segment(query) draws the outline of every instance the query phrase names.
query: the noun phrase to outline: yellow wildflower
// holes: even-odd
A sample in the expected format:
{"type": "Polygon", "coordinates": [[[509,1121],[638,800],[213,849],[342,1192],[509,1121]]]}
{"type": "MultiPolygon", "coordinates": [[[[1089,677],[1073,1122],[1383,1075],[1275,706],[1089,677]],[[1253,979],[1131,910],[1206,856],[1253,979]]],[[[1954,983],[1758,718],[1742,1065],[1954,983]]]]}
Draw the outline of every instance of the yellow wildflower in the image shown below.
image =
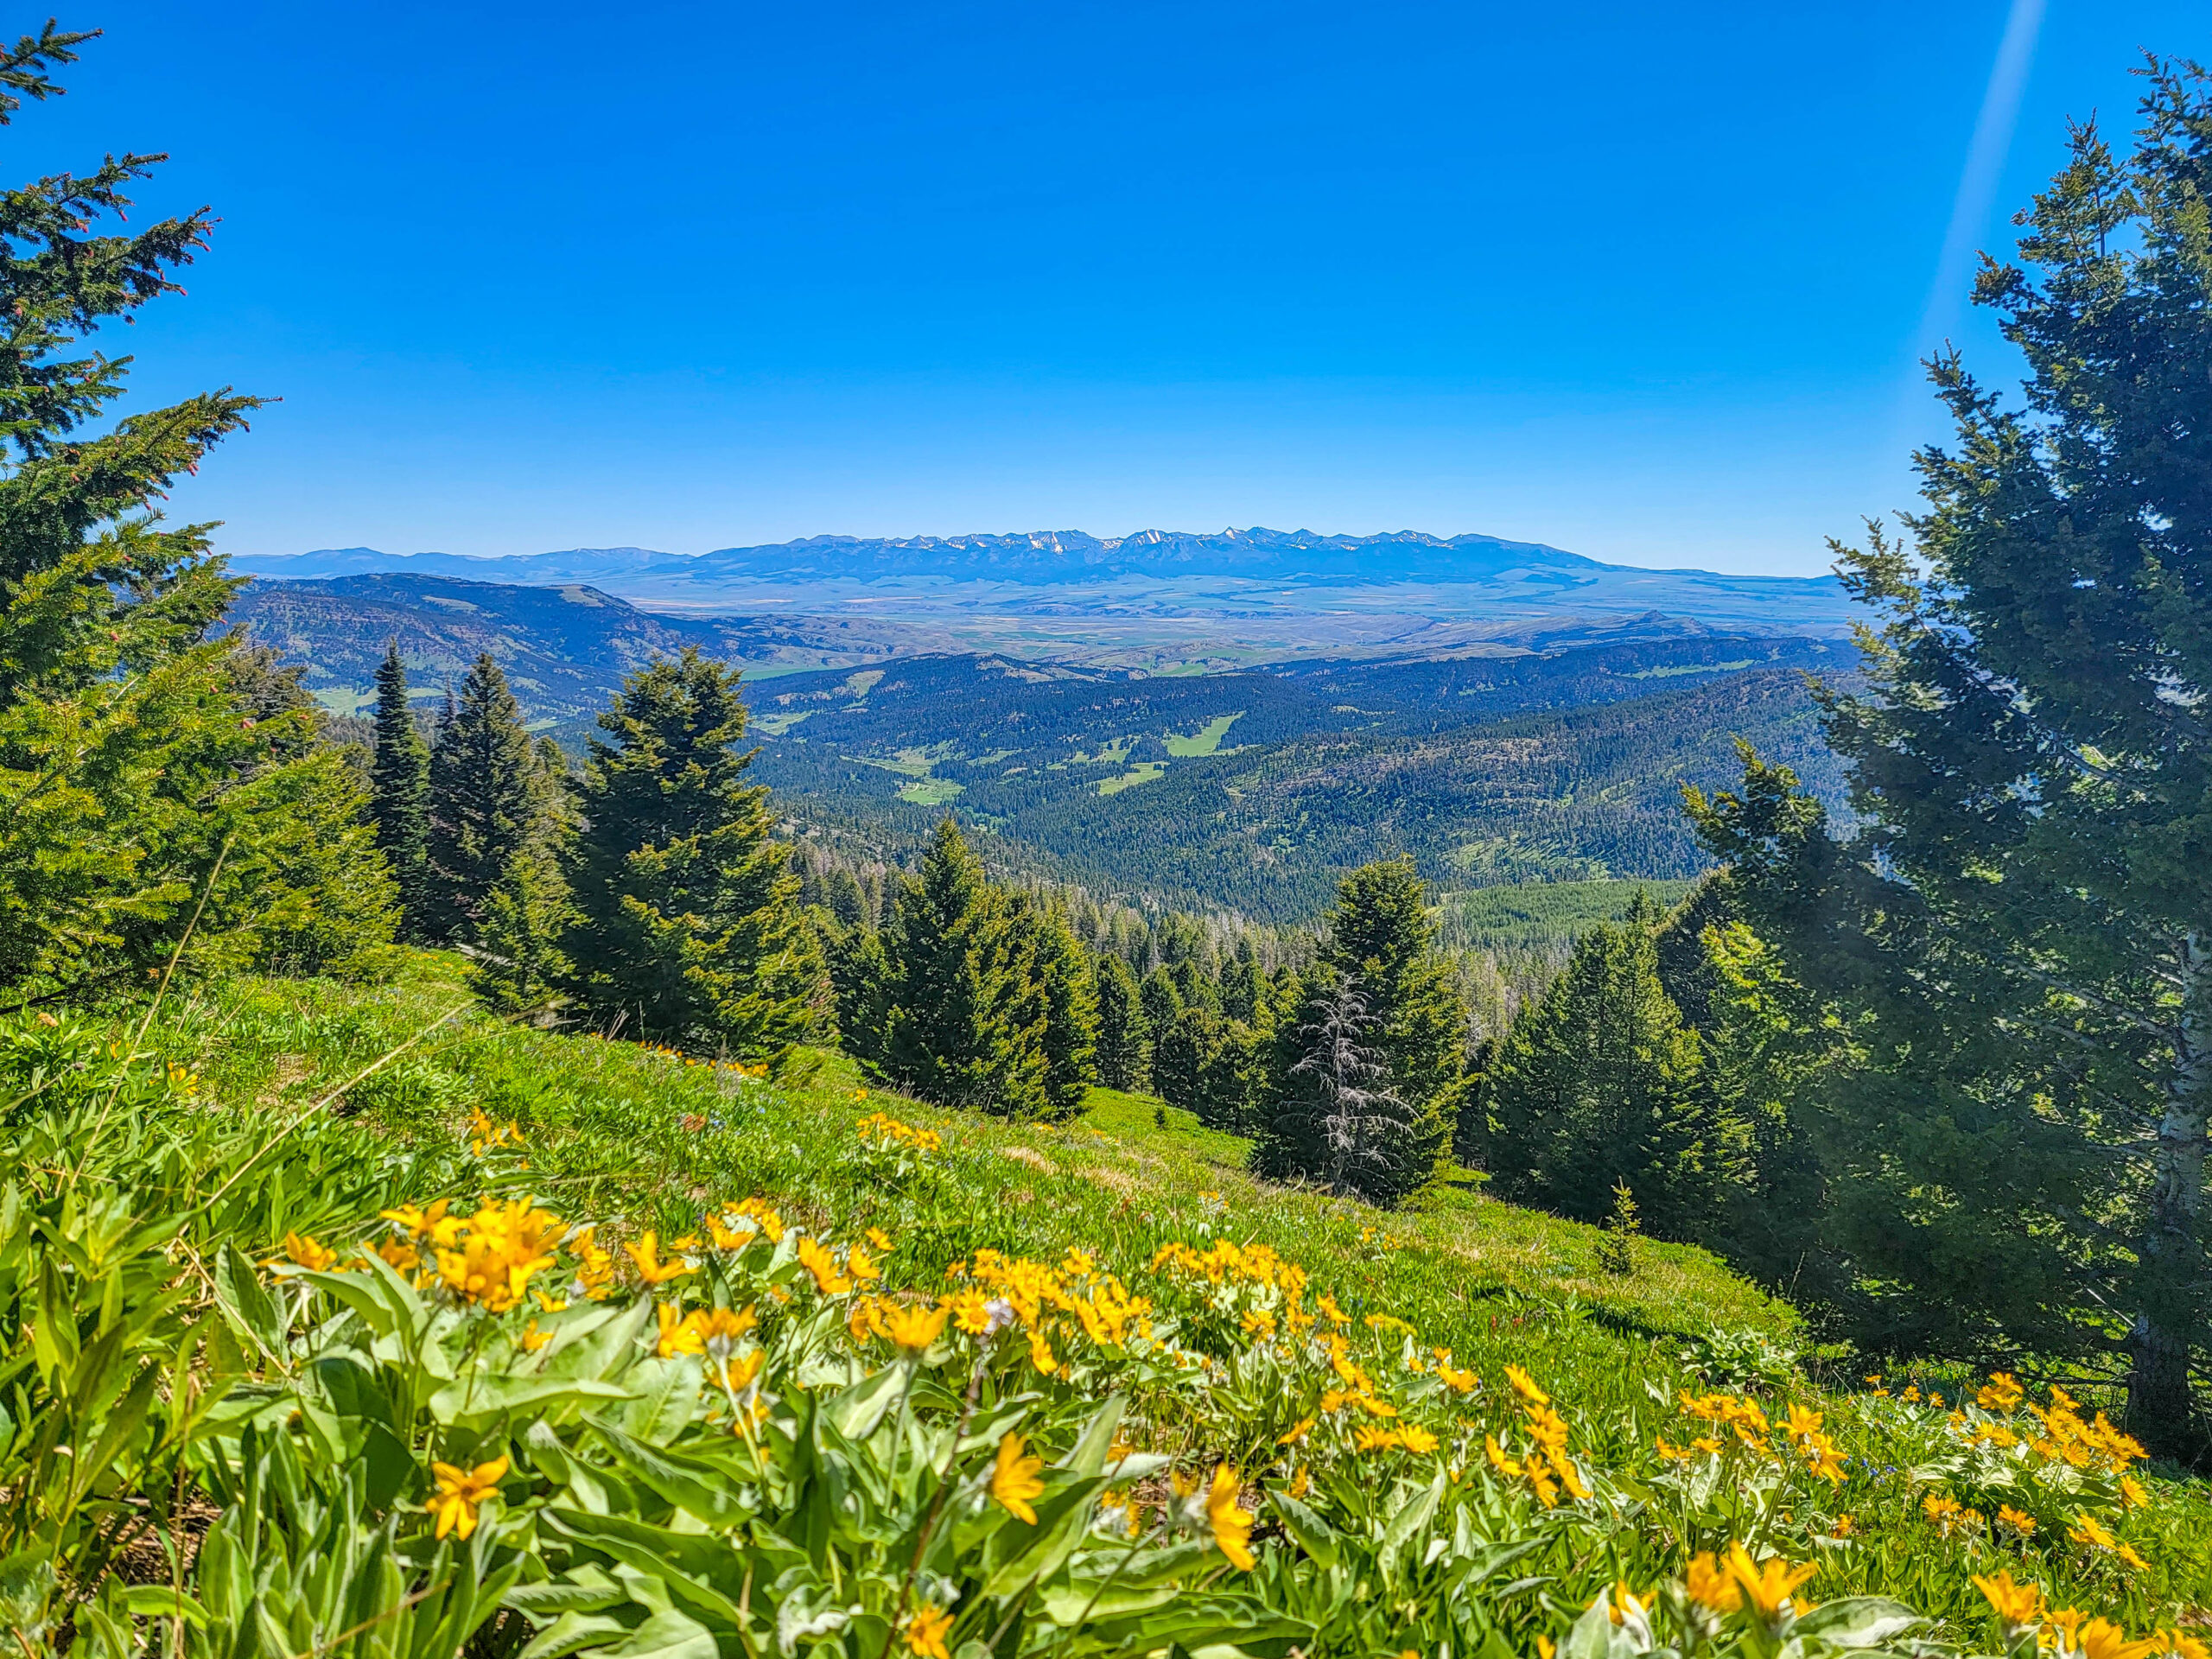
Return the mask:
{"type": "Polygon", "coordinates": [[[949,1611],[931,1605],[925,1605],[912,1614],[907,1621],[903,1633],[908,1652],[920,1659],[951,1659],[945,1639],[953,1624],[953,1616],[949,1611]]]}
{"type": "Polygon", "coordinates": [[[948,1319],[947,1310],[940,1307],[896,1306],[887,1310],[882,1316],[883,1330],[906,1358],[918,1358],[941,1337],[948,1319]]]}
{"type": "Polygon", "coordinates": [[[2021,1585],[2014,1583],[2008,1570],[1993,1576],[1974,1575],[1971,1580],[1993,1610],[2010,1637],[2012,1631],[2039,1623],[2043,1607],[2042,1590],[2033,1584],[2021,1585]]]}
{"type": "Polygon", "coordinates": [[[859,1246],[854,1245],[848,1248],[846,1268],[855,1281],[861,1282],[870,1282],[881,1278],[881,1270],[859,1246]]]}
{"type": "Polygon", "coordinates": [[[658,1329],[657,1357],[665,1359],[683,1354],[698,1354],[703,1351],[697,1331],[683,1316],[680,1303],[658,1303],[655,1309],[658,1329]]]}
{"type": "Polygon", "coordinates": [[[322,1271],[330,1269],[338,1261],[336,1253],[322,1245],[312,1236],[288,1231],[283,1241],[288,1259],[293,1263],[310,1270],[322,1271]]]}
{"type": "Polygon", "coordinates": [[[1236,1471],[1225,1464],[1217,1466],[1206,1497],[1206,1510],[1215,1543],[1233,1565],[1244,1571],[1251,1571],[1256,1563],[1248,1543],[1255,1515],[1240,1508],[1237,1503],[1239,1487],[1236,1471]]]}
{"type": "Polygon", "coordinates": [[[797,1247],[798,1259],[811,1275],[819,1292],[825,1295],[845,1294],[853,1288],[853,1281],[840,1272],[835,1255],[817,1239],[803,1236],[797,1247]]]}
{"type": "Polygon", "coordinates": [[[635,1263],[641,1279],[648,1286],[657,1286],[693,1272],[693,1268],[679,1258],[666,1262],[661,1262],[657,1231],[649,1230],[639,1239],[623,1247],[635,1263]]]}
{"type": "Polygon", "coordinates": [[[1948,1495],[1931,1492],[1923,1498],[1923,1515],[1946,1537],[1973,1532],[1982,1524],[1983,1517],[1977,1511],[1965,1508],[1948,1495]]]}
{"type": "Polygon", "coordinates": [[[1041,1459],[1027,1455],[1023,1436],[1011,1432],[1001,1440],[995,1460],[989,1490],[992,1497],[1018,1518],[1033,1526],[1038,1523],[1033,1501],[1045,1491],[1040,1475],[1045,1465],[1041,1459]]]}
{"type": "Polygon", "coordinates": [[[2078,1650],[2085,1659],[2141,1659],[2158,1647],[2156,1638],[2128,1640],[2122,1628],[2100,1618],[2083,1624],[2078,1633],[2078,1650]]]}
{"type": "Polygon", "coordinates": [[[2033,1517],[2008,1505],[2000,1505],[1997,1517],[1998,1523],[2024,1538],[2032,1535],[2037,1529],[2037,1522],[2033,1517]]]}
{"type": "Polygon", "coordinates": [[[1302,1419],[1289,1430],[1278,1438],[1276,1445],[1287,1446],[1302,1444],[1317,1421],[1317,1417],[1309,1414],[1302,1419]]]}
{"type": "Polygon", "coordinates": [[[1976,1403],[1986,1410],[2008,1413],[2014,1409],[2024,1397],[2025,1390],[2011,1374],[1996,1371],[1975,1395],[1976,1403]]]}
{"type": "Polygon", "coordinates": [[[1721,1567],[1712,1552],[1696,1554],[1688,1566],[1686,1588],[1691,1599],[1712,1610],[1722,1612],[1735,1611],[1742,1605],[1742,1592],[1732,1575],[1721,1567]]]}
{"type": "Polygon", "coordinates": [[[1402,1435],[1396,1431],[1364,1425],[1356,1427],[1354,1433],[1355,1448],[1363,1453],[1391,1449],[1402,1444],[1402,1435]]]}
{"type": "Polygon", "coordinates": [[[1437,1437],[1431,1432],[1417,1426],[1408,1425],[1399,1432],[1400,1444],[1408,1451],[1419,1455],[1426,1455],[1434,1452],[1439,1444],[1437,1437]]]}
{"type": "Polygon", "coordinates": [[[1059,1362],[1052,1351],[1045,1332],[1039,1328],[1033,1328],[1029,1333],[1030,1357],[1033,1366],[1041,1375],[1051,1376],[1059,1369],[1059,1362]]]}
{"type": "Polygon", "coordinates": [[[960,1330],[971,1335],[983,1335],[990,1327],[988,1300],[981,1291],[970,1287],[949,1294],[942,1299],[942,1304],[960,1330]]]}
{"type": "Polygon", "coordinates": [[[1529,1404],[1541,1407],[1550,1404],[1550,1397],[1534,1381],[1528,1371],[1516,1365],[1509,1363],[1504,1368],[1506,1378],[1516,1395],[1529,1404]]]}
{"type": "Polygon", "coordinates": [[[1817,1567],[1812,1564],[1792,1564],[1781,1558],[1771,1556],[1756,1563],[1740,1542],[1731,1545],[1726,1566],[1753,1611],[1771,1620],[1789,1600],[1793,1592],[1815,1574],[1817,1567]]]}
{"type": "Polygon", "coordinates": [[[888,1234],[878,1227],[867,1228],[864,1236],[868,1245],[880,1255],[888,1255],[894,1249],[893,1242],[888,1234]]]}
{"type": "Polygon", "coordinates": [[[553,1341],[553,1332],[540,1331],[537,1320],[533,1318],[528,1323],[519,1339],[520,1345],[526,1353],[537,1353],[553,1341]]]}
{"type": "Polygon", "coordinates": [[[1435,1374],[1446,1387],[1455,1393],[1463,1395],[1471,1392],[1476,1385],[1478,1379],[1473,1370],[1456,1369],[1450,1364],[1448,1356],[1440,1359],[1436,1367],[1435,1374]]]}
{"type": "Polygon", "coordinates": [[[497,1493],[499,1484],[509,1471],[509,1458],[503,1456],[467,1471],[438,1461],[431,1465],[436,1489],[424,1507],[436,1519],[435,1537],[443,1539],[450,1530],[465,1541],[474,1532],[480,1506],[497,1493]]]}
{"type": "Polygon", "coordinates": [[[2120,1478],[2119,1485],[2123,1506],[2130,1509],[2147,1506],[2150,1502],[2150,1495],[2145,1488],[2131,1476],[2124,1474],[2120,1478]]]}
{"type": "Polygon", "coordinates": [[[419,1270],[423,1265],[420,1251],[412,1244],[396,1238],[386,1238],[378,1244],[377,1255],[396,1271],[404,1274],[419,1270]]]}

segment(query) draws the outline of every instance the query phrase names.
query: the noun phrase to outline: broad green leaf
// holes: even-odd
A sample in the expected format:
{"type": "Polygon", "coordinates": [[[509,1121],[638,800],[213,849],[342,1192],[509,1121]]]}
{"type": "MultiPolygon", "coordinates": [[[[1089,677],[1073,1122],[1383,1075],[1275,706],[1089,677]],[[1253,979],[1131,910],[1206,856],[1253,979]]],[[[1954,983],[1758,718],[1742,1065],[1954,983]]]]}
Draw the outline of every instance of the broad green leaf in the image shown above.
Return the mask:
{"type": "Polygon", "coordinates": [[[893,1364],[883,1367],[833,1397],[823,1411],[823,1420],[843,1439],[852,1443],[867,1440],[899,1399],[909,1373],[904,1365],[893,1364]]]}
{"type": "Polygon", "coordinates": [[[1908,1607],[1883,1597],[1859,1596],[1827,1603],[1796,1619],[1790,1633],[1799,1638],[1843,1649],[1863,1649],[1878,1646],[1925,1620],[1908,1607]]]}
{"type": "Polygon", "coordinates": [[[1338,1552],[1338,1535],[1317,1513],[1298,1500],[1275,1491],[1268,1493],[1268,1506],[1281,1520],[1287,1532],[1307,1555],[1325,1568],[1335,1565],[1338,1552]]]}

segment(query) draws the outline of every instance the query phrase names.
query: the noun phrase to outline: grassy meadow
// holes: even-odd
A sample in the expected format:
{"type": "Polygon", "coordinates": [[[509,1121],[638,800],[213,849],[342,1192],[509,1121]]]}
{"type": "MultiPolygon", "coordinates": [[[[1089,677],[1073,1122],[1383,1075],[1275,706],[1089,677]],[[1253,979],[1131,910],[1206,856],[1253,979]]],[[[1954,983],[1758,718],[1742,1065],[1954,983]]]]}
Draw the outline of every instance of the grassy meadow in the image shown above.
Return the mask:
{"type": "MultiPolygon", "coordinates": [[[[12,1094],[39,1089],[38,1045],[73,1033],[81,1053],[142,1054],[158,1088],[131,1122],[176,1151],[78,1159],[12,1128],[31,1198],[68,1175],[58,1218],[114,1170],[118,1192],[184,1216],[164,1248],[205,1273],[175,1294],[259,1333],[263,1361],[218,1330],[203,1351],[239,1373],[207,1414],[211,1487],[265,1459],[275,1424],[347,1421],[329,1368],[371,1316],[367,1280],[454,1349],[443,1364],[545,1368],[536,1343],[616,1367],[580,1404],[502,1371],[498,1416],[387,1404],[386,1547],[418,1568],[461,1543],[424,1532],[442,1497],[421,1467],[493,1471],[474,1594],[507,1597],[472,1653],[646,1653],[658,1619],[674,1652],[754,1653],[743,1614],[601,1582],[660,1504],[660,1543],[728,1523],[726,1499],[676,1480],[669,1461],[818,1436],[810,1467],[886,1458],[906,1505],[849,1540],[830,1521],[809,1550],[851,1604],[806,1651],[935,1655],[1038,1651],[1343,1652],[1604,1652],[1625,1628],[1638,1651],[2005,1650],[2017,1637],[1972,1580],[2004,1572],[2068,1613],[2196,1642],[2212,1601],[2212,1501],[2202,1484],[2138,1461],[2085,1402],[2013,1398],[1970,1376],[1843,1378],[1812,1358],[1794,1313],[1693,1248],[1635,1240],[1629,1272],[1608,1271],[1599,1231],[1485,1198],[1471,1180],[1392,1213],[1251,1179],[1241,1142],[1147,1098],[1097,1090],[1075,1122],[1029,1125],[936,1111],[868,1085],[841,1056],[807,1051],[777,1080],[600,1037],[515,1027],[474,1010],[454,958],[422,952],[396,985],[242,979],[170,995],[132,1048],[135,1021],[17,1014],[12,1094]],[[440,1291],[423,1206],[480,1200],[478,1236],[497,1207],[594,1224],[555,1247],[606,1306],[440,1291]],[[1017,1592],[982,1522],[1007,1524],[978,1412],[1054,1463],[1039,1479],[1130,1546],[1060,1553],[1017,1592]],[[1048,1372],[950,1329],[909,1378],[898,1433],[850,1402],[901,1369],[866,1357],[888,1325],[981,1282],[1026,1308],[1048,1372]],[[742,1307],[755,1381],[734,1429],[683,1333],[742,1307]],[[625,1501],[576,1463],[594,1433],[641,1471],[626,1545],[584,1544],[586,1492],[620,1517],[625,1501]],[[596,1321],[622,1301],[661,1319],[658,1357],[610,1360],[596,1321]],[[1711,1577],[1736,1545],[1802,1582],[1770,1607],[1711,1577]],[[1145,1337],[1076,1327],[1080,1283],[1128,1299],[1145,1337]],[[683,1363],[700,1404],[640,1415],[634,1398],[683,1363]],[[925,1386],[963,1340],[977,1350],[963,1416],[955,1375],[925,1386]],[[775,1216],[789,1236],[746,1255],[740,1211],[775,1216]],[[900,1565],[972,1545],[997,1572],[900,1565]],[[1212,1542],[1181,1482],[1215,1471],[1212,1542]],[[594,1427],[594,1401],[620,1398],[626,1430],[594,1427]],[[1101,1400],[1119,1422],[1111,1459],[1096,1457],[1101,1400]],[[262,1303],[236,1282],[258,1262],[262,1303]]],[[[466,1624],[454,1592],[386,1618],[393,1632],[442,1605],[432,1644],[466,1624]]],[[[391,1333],[349,1360],[404,1394],[391,1333]]],[[[141,1618],[172,1590],[156,1582],[98,1604],[141,1618]]],[[[115,1134],[94,1093],[80,1099],[70,1133],[115,1134]]],[[[169,1537],[167,1574],[184,1598],[191,1552],[169,1537]]],[[[763,1514],[748,1535],[798,1537],[763,1514]]],[[[665,1582],[715,1581],[696,1561],[665,1582]]]]}

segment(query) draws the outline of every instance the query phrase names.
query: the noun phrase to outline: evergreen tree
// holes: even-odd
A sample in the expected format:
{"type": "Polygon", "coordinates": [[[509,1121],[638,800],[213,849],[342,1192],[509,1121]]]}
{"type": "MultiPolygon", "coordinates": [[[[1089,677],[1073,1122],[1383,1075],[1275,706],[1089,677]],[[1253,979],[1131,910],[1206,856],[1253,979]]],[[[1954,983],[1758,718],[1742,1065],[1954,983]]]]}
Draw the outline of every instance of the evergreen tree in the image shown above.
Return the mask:
{"type": "Polygon", "coordinates": [[[1359,1040],[1387,1071],[1387,1084],[1374,1086],[1389,1101],[1373,1126],[1377,1134],[1389,1133],[1384,1119],[1405,1114],[1402,1143],[1362,1143],[1357,1154],[1359,1190],[1380,1202],[1395,1202],[1431,1180],[1450,1145],[1464,1098],[1467,1014],[1449,964],[1437,950],[1421,880],[1410,857],[1368,864],[1344,878],[1326,926],[1303,1018],[1271,1044],[1274,1071],[1261,1114],[1254,1163],[1263,1173],[1334,1179],[1345,1155],[1324,1127],[1326,1101],[1315,1094],[1313,1043],[1334,1011],[1349,1018],[1346,985],[1360,1006],[1359,1040]]]}
{"type": "Polygon", "coordinates": [[[1161,1036],[1170,1029],[1185,1004],[1172,976],[1164,967],[1156,967],[1145,976],[1140,985],[1140,1007],[1155,1046],[1161,1036]]]}
{"type": "Polygon", "coordinates": [[[1046,1008],[1032,993],[1033,940],[1014,923],[1007,895],[990,882],[951,817],[940,823],[918,878],[901,892],[887,927],[883,1070],[896,1082],[925,1100],[1014,1116],[1032,1116],[1047,1109],[1046,1008]]]}
{"type": "Polygon", "coordinates": [[[1654,914],[1641,893],[1621,925],[1600,925],[1579,939],[1565,974],[1522,1009],[1491,1057],[1482,1096],[1489,1123],[1491,1170],[1501,1195],[1594,1224],[1611,1212],[1615,1185],[1624,1179],[1637,1196],[1656,1232],[1672,1237],[1703,1237],[1713,1229],[1716,1205],[1745,1150],[1717,1122],[1700,1088],[1700,1047],[1660,982],[1654,914]]]}
{"type": "Polygon", "coordinates": [[[429,848],[429,750],[410,708],[406,673],[394,639],[377,672],[376,743],[371,774],[370,808],[378,849],[384,854],[396,885],[402,916],[402,935],[410,942],[421,943],[431,938],[432,896],[429,848]]]}
{"type": "Polygon", "coordinates": [[[504,1012],[521,1012],[546,1006],[573,970],[562,943],[574,918],[556,853],[541,842],[519,849],[500,874],[486,899],[480,928],[480,953],[472,963],[472,984],[490,1006],[504,1012]]]}
{"type": "Polygon", "coordinates": [[[1222,1021],[1209,1007],[1198,1003],[1181,1007],[1154,1040],[1152,1074],[1154,1090],[1172,1106],[1197,1112],[1204,1103],[1205,1072],[1222,1041],[1222,1021]]]}
{"type": "Polygon", "coordinates": [[[1930,365],[1959,440],[1917,455],[1925,510],[1906,520],[1915,547],[1874,531],[1865,549],[1838,549],[1844,581],[1882,620],[1862,637],[1867,691],[1825,696],[1826,734],[1849,772],[1857,832],[1843,840],[1783,768],[1752,762],[1741,795],[1691,803],[1708,847],[1726,860],[1748,924],[1853,1040],[1820,1099],[1831,1207],[1827,1234],[1875,1285],[1897,1337],[1974,1358],[2023,1352],[2125,1367],[2132,1427],[2169,1450],[2192,1440],[2191,1372],[2208,1350],[2206,1160],[2212,1134],[2212,866],[2203,837],[2212,759],[2203,697],[2212,683],[2212,526],[2202,484],[2212,447],[2212,294],[2204,251],[2204,203],[2212,197],[2212,91],[2200,71],[2153,64],[2135,149],[2117,156],[2093,125],[2075,130],[2069,163],[2022,219],[2021,264],[1986,264],[1974,289],[2028,365],[2024,409],[1985,391],[1953,353],[1930,365]]]}
{"type": "Polygon", "coordinates": [[[1101,1083],[1109,1089],[1139,1092],[1149,1085],[1149,1025],[1141,1005],[1137,981],[1122,957],[1110,954],[1096,958],[1094,999],[1097,1012],[1096,1062],[1101,1083]]]}
{"type": "Polygon", "coordinates": [[[550,737],[533,743],[528,791],[528,833],[501,870],[484,903],[472,969],[472,982],[491,1006],[506,1013],[546,1007],[573,970],[561,942],[575,919],[563,868],[575,830],[567,758],[550,737]]]}
{"type": "Polygon", "coordinates": [[[1027,936],[1027,953],[1034,1001],[1043,1013],[1041,1043],[1045,1061],[1043,1115],[1064,1119],[1079,1113],[1090,1086],[1097,1080],[1096,1051],[1099,1018],[1091,974],[1081,947],[1058,911],[1039,911],[1018,899],[1014,904],[1014,925],[1027,936]]]}
{"type": "Polygon", "coordinates": [[[886,1031],[890,967],[881,933],[876,930],[836,925],[835,920],[823,929],[826,961],[842,1046],[853,1057],[880,1070],[886,1062],[886,1031]]]}
{"type": "Polygon", "coordinates": [[[799,879],[787,871],[788,849],[774,840],[766,788],[744,781],[753,754],[740,748],[747,721],[737,674],[691,650],[633,674],[597,723],[614,741],[593,740],[579,791],[582,825],[575,836],[571,884],[577,919],[563,946],[574,968],[569,984],[598,1021],[689,1046],[774,1058],[823,1028],[829,994],[818,944],[798,901],[799,879]]]}
{"type": "MultiPolygon", "coordinates": [[[[361,799],[344,754],[315,741],[321,721],[311,707],[288,706],[264,720],[242,702],[241,641],[208,636],[238,587],[210,552],[211,524],[166,528],[156,505],[176,475],[197,468],[213,444],[240,429],[258,400],[222,391],[115,420],[130,361],[85,346],[101,324],[181,289],[175,274],[207,246],[209,213],[158,220],[126,235],[100,234],[162,156],[127,154],[7,191],[0,203],[0,313],[8,318],[8,348],[0,356],[0,985],[146,982],[203,900],[194,948],[204,959],[321,969],[390,936],[391,889],[360,817],[361,799]]],[[[50,76],[89,36],[48,26],[0,52],[0,125],[60,91],[50,76]]]]}
{"type": "Polygon", "coordinates": [[[1224,1020],[1200,1065],[1196,1112],[1204,1124],[1233,1134],[1249,1134],[1256,1126],[1268,1080],[1267,1064],[1273,1033],[1237,1020],[1224,1020]]]}
{"type": "Polygon", "coordinates": [[[431,896],[428,911],[435,937],[467,944],[476,943],[491,893],[512,863],[538,840],[543,796],[537,756],[503,671],[487,652],[476,658],[440,728],[429,766],[429,841],[431,896]]]}

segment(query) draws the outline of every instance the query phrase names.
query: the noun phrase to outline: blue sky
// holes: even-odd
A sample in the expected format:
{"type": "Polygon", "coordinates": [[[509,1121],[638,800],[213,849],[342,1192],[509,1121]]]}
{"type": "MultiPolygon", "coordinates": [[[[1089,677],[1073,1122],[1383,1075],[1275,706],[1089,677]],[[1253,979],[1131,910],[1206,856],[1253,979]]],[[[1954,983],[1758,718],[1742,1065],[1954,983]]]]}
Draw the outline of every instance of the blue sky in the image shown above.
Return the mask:
{"type": "Polygon", "coordinates": [[[1904,449],[1933,431],[1914,359],[1948,331],[1992,377],[2010,372],[2000,342],[1955,302],[1968,249],[2003,245],[2008,217],[2059,160],[2067,116],[2132,117],[2139,49],[2212,57],[2203,6],[2151,0],[1868,0],[1846,4],[1020,4],[181,5],[130,1],[61,20],[105,27],[59,103],[26,111],[3,137],[15,177],[126,147],[173,152],[147,207],[213,205],[224,221],[188,287],[129,332],[143,399],[223,383],[283,398],[175,495],[178,513],[226,520],[219,544],[241,554],[351,544],[493,554],[620,543],[688,550],[810,535],[1242,525],[1509,534],[1627,563],[1806,574],[1826,566],[1821,538],[1910,500],[1904,449]],[[1980,181],[1938,272],[2009,18],[2018,121],[1984,123],[1980,181]]]}

